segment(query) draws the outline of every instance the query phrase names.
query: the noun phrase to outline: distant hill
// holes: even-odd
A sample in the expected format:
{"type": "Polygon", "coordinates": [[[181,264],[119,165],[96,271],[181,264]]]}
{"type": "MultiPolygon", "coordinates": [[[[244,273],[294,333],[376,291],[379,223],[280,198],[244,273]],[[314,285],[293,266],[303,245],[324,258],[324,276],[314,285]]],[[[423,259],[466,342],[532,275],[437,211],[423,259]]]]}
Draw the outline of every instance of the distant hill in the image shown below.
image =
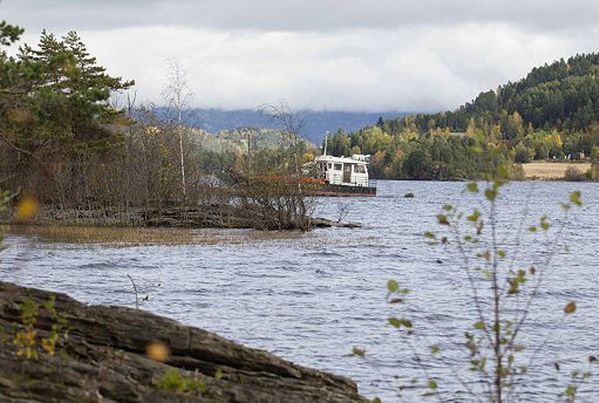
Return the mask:
{"type": "Polygon", "coordinates": [[[465,104],[456,110],[432,114],[419,114],[408,117],[403,116],[387,121],[387,126],[391,133],[397,133],[411,124],[415,124],[422,134],[432,127],[447,128],[455,132],[465,132],[472,118],[492,124],[500,123],[504,126],[508,116],[517,111],[525,126],[530,125],[536,129],[552,129],[572,131],[581,131],[587,129],[591,124],[599,121],[599,54],[592,53],[573,56],[566,60],[562,59],[533,69],[526,77],[516,82],[509,82],[495,90],[483,91],[471,102],[465,104]]]}
{"type": "MultiPolygon", "coordinates": [[[[303,110],[297,113],[304,119],[306,124],[303,135],[311,142],[315,144],[321,144],[327,131],[334,132],[341,128],[347,131],[355,131],[376,121],[381,116],[388,119],[407,115],[407,113],[395,112],[374,113],[360,112],[318,111],[303,110]]],[[[191,126],[205,130],[211,133],[216,133],[223,130],[252,127],[257,128],[273,128],[276,124],[256,110],[234,110],[228,111],[217,109],[192,109],[186,112],[186,123],[191,126]]],[[[157,113],[167,115],[166,108],[159,108],[157,113]]]]}

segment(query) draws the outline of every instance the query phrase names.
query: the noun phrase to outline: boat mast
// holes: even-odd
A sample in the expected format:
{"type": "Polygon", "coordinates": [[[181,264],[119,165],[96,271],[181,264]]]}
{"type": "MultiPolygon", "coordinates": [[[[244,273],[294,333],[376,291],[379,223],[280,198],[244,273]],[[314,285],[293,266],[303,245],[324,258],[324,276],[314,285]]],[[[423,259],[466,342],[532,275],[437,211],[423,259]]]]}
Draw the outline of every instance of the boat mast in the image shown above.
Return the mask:
{"type": "Polygon", "coordinates": [[[330,132],[328,131],[326,131],[325,138],[323,154],[325,157],[327,154],[327,150],[328,136],[330,132]]]}

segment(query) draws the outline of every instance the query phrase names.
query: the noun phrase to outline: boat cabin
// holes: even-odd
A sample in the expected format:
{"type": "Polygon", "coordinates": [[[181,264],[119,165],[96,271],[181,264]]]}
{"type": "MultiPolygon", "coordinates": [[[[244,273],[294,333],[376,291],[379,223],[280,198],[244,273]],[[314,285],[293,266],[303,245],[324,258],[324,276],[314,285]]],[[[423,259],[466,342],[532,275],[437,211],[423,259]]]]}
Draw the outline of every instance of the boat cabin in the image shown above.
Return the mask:
{"type": "Polygon", "coordinates": [[[319,178],[324,180],[333,185],[365,187],[369,187],[369,178],[366,157],[362,155],[355,155],[350,158],[340,157],[336,157],[328,155],[323,155],[315,158],[314,163],[319,178]]]}

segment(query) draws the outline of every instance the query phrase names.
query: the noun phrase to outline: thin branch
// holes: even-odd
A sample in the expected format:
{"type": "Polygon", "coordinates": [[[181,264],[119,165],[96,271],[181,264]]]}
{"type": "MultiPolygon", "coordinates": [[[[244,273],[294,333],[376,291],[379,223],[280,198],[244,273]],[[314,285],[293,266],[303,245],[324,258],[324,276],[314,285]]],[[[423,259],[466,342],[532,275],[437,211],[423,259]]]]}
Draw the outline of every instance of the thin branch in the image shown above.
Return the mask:
{"type": "MultiPolygon", "coordinates": [[[[465,250],[465,247],[463,243],[461,238],[461,234],[457,226],[452,225],[451,228],[454,233],[454,236],[456,240],[459,252],[462,257],[467,278],[472,292],[476,310],[480,321],[486,324],[486,320],[484,316],[482,307],[480,302],[480,298],[478,294],[478,290],[475,283],[470,270],[471,263],[469,258],[465,250]]],[[[489,342],[491,343],[492,339],[490,334],[487,328],[485,326],[484,332],[486,335],[489,342]]]]}
{"type": "Polygon", "coordinates": [[[126,274],[129,279],[131,282],[132,283],[135,295],[135,303],[136,309],[139,309],[138,294],[138,292],[136,284],[133,279],[129,274],[126,274]]]}

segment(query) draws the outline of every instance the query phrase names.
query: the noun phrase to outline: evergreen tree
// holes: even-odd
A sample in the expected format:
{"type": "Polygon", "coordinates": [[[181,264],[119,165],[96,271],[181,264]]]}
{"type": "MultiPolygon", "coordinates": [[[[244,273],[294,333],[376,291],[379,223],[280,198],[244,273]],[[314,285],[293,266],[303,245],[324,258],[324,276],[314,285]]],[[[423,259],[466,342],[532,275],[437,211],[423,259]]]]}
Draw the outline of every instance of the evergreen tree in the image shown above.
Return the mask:
{"type": "MultiPolygon", "coordinates": [[[[17,56],[8,58],[5,51],[0,54],[0,90],[2,94],[1,102],[4,106],[0,112],[0,135],[3,141],[24,154],[37,155],[43,152],[56,153],[70,152],[82,148],[106,149],[115,139],[115,133],[108,127],[124,117],[123,113],[112,108],[108,102],[112,92],[128,89],[134,82],[107,75],[104,67],[98,65],[96,59],[89,54],[79,36],[72,31],[60,39],[44,31],[36,48],[24,44],[17,56]]],[[[14,42],[21,31],[3,24],[3,44],[14,42]]]]}

